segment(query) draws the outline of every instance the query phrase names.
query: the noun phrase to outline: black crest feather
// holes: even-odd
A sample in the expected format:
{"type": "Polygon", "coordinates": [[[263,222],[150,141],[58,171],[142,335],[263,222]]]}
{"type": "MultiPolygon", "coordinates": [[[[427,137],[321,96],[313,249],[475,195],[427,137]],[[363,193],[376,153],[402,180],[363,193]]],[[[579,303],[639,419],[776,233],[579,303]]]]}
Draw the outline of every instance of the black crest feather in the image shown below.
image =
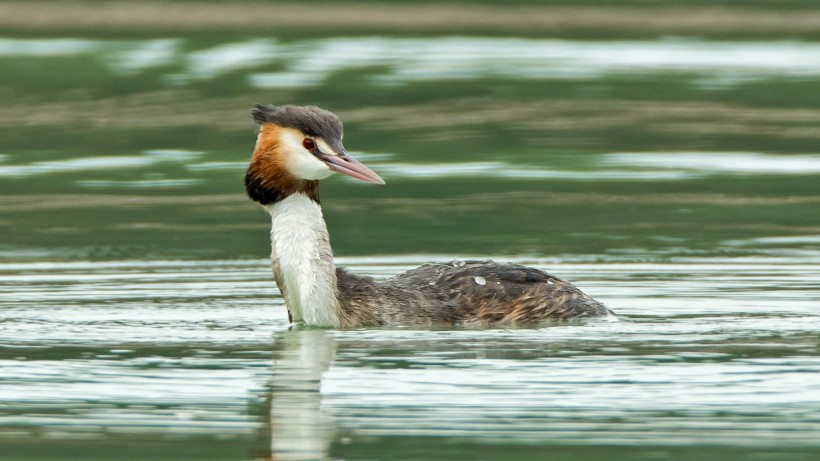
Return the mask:
{"type": "Polygon", "coordinates": [[[343,127],[341,120],[335,114],[315,106],[304,106],[284,105],[280,106],[256,104],[255,108],[250,112],[257,124],[272,123],[282,127],[298,129],[309,136],[319,137],[329,142],[342,139],[343,127]]]}

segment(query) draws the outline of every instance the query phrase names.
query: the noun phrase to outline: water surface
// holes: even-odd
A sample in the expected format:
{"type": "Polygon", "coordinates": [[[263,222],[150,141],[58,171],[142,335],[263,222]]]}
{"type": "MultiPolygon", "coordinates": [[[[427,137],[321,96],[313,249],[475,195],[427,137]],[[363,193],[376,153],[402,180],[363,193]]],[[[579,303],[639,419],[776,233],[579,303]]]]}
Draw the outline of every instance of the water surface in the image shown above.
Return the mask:
{"type": "MultiPolygon", "coordinates": [[[[93,457],[113,447],[129,447],[122,456],[142,458],[158,447],[201,458],[245,457],[250,447],[255,456],[282,459],[386,457],[440,459],[472,456],[477,446],[505,446],[509,454],[485,453],[486,459],[507,459],[510,453],[526,457],[530,450],[617,446],[626,454],[685,458],[689,445],[711,454],[771,452],[808,460],[816,450],[820,421],[817,290],[820,262],[816,254],[797,266],[775,258],[692,258],[655,264],[620,261],[548,263],[542,260],[518,260],[541,267],[556,267],[621,314],[618,321],[597,320],[537,329],[443,330],[427,331],[399,328],[335,331],[287,327],[286,313],[262,261],[113,261],[108,263],[4,264],[0,269],[0,300],[4,307],[1,397],[5,402],[2,444],[24,457],[50,452],[32,441],[43,439],[78,458],[93,457]],[[219,444],[224,452],[200,453],[198,445],[219,444]],[[396,447],[412,447],[411,451],[396,454],[396,447]]],[[[422,261],[397,258],[345,258],[351,269],[382,278],[422,261]]]]}
{"type": "Polygon", "coordinates": [[[4,459],[498,459],[640,459],[815,460],[820,452],[820,195],[818,42],[809,35],[750,31],[727,40],[696,36],[601,39],[530,33],[526,39],[489,30],[477,35],[266,35],[241,31],[214,33],[25,35],[0,37],[0,326],[0,450],[4,459]],[[333,177],[322,184],[322,202],[338,263],[381,280],[428,261],[487,257],[533,265],[573,281],[619,314],[616,321],[597,320],[527,329],[415,329],[398,326],[337,331],[291,326],[268,268],[268,217],[243,195],[242,178],[256,135],[247,111],[257,102],[318,104],[338,112],[346,124],[345,145],[389,182],[382,188],[333,177]]]}

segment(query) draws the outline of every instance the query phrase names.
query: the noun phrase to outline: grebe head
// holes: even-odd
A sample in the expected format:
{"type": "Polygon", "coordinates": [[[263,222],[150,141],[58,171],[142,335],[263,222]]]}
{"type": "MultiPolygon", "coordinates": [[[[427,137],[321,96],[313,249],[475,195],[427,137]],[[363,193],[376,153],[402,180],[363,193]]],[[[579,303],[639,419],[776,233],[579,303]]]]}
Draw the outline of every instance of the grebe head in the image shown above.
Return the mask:
{"type": "Polygon", "coordinates": [[[261,127],[246,181],[249,188],[248,193],[255,199],[248,183],[249,180],[264,188],[277,188],[287,194],[305,187],[316,187],[315,182],[325,178],[336,172],[351,176],[362,181],[378,184],[384,184],[384,179],[349,155],[342,144],[342,121],[332,113],[314,106],[277,106],[258,104],[250,113],[261,127]]]}

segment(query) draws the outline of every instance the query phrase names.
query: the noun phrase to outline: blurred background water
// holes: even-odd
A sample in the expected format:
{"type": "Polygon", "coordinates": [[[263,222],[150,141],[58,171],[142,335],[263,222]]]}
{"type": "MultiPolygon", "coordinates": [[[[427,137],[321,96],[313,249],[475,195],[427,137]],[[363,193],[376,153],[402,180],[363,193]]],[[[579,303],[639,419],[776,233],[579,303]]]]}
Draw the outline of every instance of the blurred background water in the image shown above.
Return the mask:
{"type": "Polygon", "coordinates": [[[614,1],[412,2],[114,1],[0,1],[0,450],[4,459],[488,459],[646,459],[815,460],[820,453],[820,14],[813,1],[614,1]],[[388,181],[382,188],[333,177],[322,184],[322,202],[339,264],[382,279],[429,260],[487,256],[534,265],[568,278],[619,313],[621,320],[524,329],[418,331],[404,328],[333,331],[289,328],[284,307],[268,270],[267,216],[244,196],[242,178],[256,135],[248,110],[256,103],[320,104],[345,120],[346,147],[388,181]]]}

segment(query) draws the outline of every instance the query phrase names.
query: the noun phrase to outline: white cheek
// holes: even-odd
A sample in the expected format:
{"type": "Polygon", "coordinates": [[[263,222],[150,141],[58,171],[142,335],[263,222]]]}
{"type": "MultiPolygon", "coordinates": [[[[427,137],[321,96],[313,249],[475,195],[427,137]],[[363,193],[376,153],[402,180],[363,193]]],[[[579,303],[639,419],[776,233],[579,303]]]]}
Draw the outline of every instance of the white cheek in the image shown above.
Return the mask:
{"type": "Polygon", "coordinates": [[[282,140],[284,150],[291,153],[287,158],[286,165],[289,172],[298,178],[312,180],[324,179],[333,173],[324,162],[319,160],[302,147],[302,136],[292,133],[286,133],[282,136],[282,140]]]}
{"type": "Polygon", "coordinates": [[[302,179],[316,180],[325,178],[333,174],[326,164],[307,152],[303,152],[296,155],[289,156],[287,164],[288,170],[295,176],[302,179]]]}

